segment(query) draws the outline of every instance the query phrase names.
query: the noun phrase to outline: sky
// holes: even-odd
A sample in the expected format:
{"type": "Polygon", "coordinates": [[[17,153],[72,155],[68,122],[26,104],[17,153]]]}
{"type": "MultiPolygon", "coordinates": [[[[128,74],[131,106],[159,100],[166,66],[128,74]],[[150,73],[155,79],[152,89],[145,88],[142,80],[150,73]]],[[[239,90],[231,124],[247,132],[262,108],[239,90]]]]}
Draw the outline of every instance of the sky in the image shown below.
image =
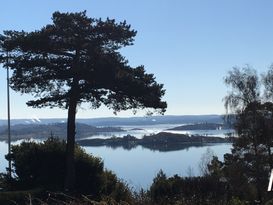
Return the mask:
{"type": "MultiPolygon", "coordinates": [[[[89,17],[106,19],[108,17],[121,21],[125,20],[134,29],[138,32],[133,45],[122,49],[121,53],[127,58],[131,66],[144,65],[147,72],[155,74],[157,82],[163,83],[166,90],[164,99],[169,104],[165,115],[225,114],[223,99],[229,89],[224,84],[223,79],[234,66],[242,67],[248,64],[260,73],[264,73],[273,62],[273,1],[269,0],[152,0],[140,0],[136,1],[124,0],[60,0],[56,1],[50,0],[39,1],[35,0],[10,0],[1,2],[0,23],[0,34],[5,30],[21,30],[30,31],[37,30],[46,25],[52,23],[51,16],[54,11],[69,12],[77,12],[86,10],[89,17]]],[[[67,110],[56,108],[52,109],[46,108],[38,109],[27,107],[26,102],[34,97],[30,95],[23,95],[11,91],[11,118],[67,118],[67,110]]],[[[78,109],[77,118],[111,117],[115,116],[112,111],[104,107],[96,110],[90,110],[87,104],[78,109]]],[[[0,68],[0,119],[6,119],[7,114],[6,103],[6,73],[5,69],[0,68]]],[[[133,116],[133,111],[119,112],[117,117],[128,117],[133,116]]],[[[143,116],[145,112],[139,111],[136,116],[143,116]]]]}

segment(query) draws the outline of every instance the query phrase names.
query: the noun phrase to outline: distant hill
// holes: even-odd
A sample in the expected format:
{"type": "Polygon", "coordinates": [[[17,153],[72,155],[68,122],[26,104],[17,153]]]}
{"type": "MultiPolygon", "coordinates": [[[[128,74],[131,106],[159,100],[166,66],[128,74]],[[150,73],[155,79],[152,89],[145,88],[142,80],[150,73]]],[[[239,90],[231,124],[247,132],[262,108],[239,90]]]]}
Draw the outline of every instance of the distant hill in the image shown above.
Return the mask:
{"type": "MultiPolygon", "coordinates": [[[[12,140],[27,139],[31,138],[40,139],[48,138],[48,137],[52,136],[60,138],[66,138],[66,123],[55,123],[51,124],[20,124],[12,125],[11,130],[12,140]]],[[[96,134],[96,133],[107,132],[118,132],[123,131],[122,129],[115,127],[97,127],[81,123],[77,123],[76,126],[76,137],[79,138],[85,137],[96,134]]],[[[0,126],[0,140],[6,140],[7,138],[7,127],[5,126],[0,126]]]]}
{"type": "MultiPolygon", "coordinates": [[[[168,115],[164,116],[153,116],[137,117],[121,118],[117,117],[101,118],[78,119],[77,118],[77,123],[82,123],[94,126],[108,126],[141,125],[145,125],[168,124],[187,124],[192,123],[190,124],[203,123],[223,123],[223,119],[224,119],[223,115],[191,115],[173,116],[168,115]]],[[[17,119],[11,120],[11,125],[22,124],[43,124],[62,123],[67,122],[65,118],[50,118],[48,119],[17,119]]],[[[7,124],[6,120],[0,120],[0,126],[7,124]]]]}
{"type": "Polygon", "coordinates": [[[183,130],[215,130],[226,129],[230,129],[231,127],[226,124],[212,123],[199,123],[195,124],[192,124],[184,125],[168,129],[169,130],[178,130],[176,131],[183,130]]]}

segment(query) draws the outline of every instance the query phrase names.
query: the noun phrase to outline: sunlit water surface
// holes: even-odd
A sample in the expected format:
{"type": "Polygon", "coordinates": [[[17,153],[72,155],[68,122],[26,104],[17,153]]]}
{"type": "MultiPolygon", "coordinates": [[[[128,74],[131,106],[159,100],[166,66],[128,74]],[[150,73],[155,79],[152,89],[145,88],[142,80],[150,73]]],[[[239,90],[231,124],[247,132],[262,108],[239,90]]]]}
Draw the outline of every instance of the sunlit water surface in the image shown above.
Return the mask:
{"type": "MultiPolygon", "coordinates": [[[[136,189],[147,188],[151,184],[153,179],[160,169],[161,169],[169,176],[176,174],[183,176],[194,175],[199,175],[200,173],[199,166],[201,158],[208,148],[212,150],[215,155],[221,160],[223,159],[223,155],[230,152],[231,144],[216,144],[211,146],[195,147],[191,147],[183,150],[163,152],[158,151],[154,151],[138,146],[135,148],[130,150],[126,150],[122,148],[113,149],[105,146],[99,147],[84,147],[87,153],[91,153],[95,156],[100,157],[104,162],[106,168],[115,172],[119,178],[123,179],[132,187],[136,189]]],[[[89,138],[108,138],[113,136],[120,137],[129,134],[140,138],[144,135],[154,134],[168,129],[175,126],[173,125],[160,125],[154,126],[131,126],[121,127],[127,131],[122,132],[98,134],[94,136],[90,136],[89,138]]],[[[232,130],[202,130],[200,131],[171,131],[175,133],[208,135],[211,136],[225,136],[226,133],[232,132],[232,130]]],[[[4,157],[7,152],[7,143],[0,140],[0,171],[4,172],[8,164],[4,157]]],[[[21,143],[17,141],[12,144],[15,144],[21,143]]]]}

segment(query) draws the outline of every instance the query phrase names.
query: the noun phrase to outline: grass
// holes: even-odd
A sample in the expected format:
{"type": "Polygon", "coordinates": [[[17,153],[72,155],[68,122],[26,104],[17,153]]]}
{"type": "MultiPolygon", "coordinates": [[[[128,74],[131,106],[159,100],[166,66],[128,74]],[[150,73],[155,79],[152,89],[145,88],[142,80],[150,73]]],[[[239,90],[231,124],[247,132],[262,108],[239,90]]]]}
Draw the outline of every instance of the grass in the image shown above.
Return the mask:
{"type": "Polygon", "coordinates": [[[128,203],[124,202],[117,202],[113,199],[111,197],[107,197],[103,198],[100,202],[90,199],[89,196],[81,195],[77,197],[73,197],[64,193],[59,193],[47,192],[41,189],[31,189],[33,190],[16,191],[0,192],[0,204],[11,205],[129,205],[128,203]]]}

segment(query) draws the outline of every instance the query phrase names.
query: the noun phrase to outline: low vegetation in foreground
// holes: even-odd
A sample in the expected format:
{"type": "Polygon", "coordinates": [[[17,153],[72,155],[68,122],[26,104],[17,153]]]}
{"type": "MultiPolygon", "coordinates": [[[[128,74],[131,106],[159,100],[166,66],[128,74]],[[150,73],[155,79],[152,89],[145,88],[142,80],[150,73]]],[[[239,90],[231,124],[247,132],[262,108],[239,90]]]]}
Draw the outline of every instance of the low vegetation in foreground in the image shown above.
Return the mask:
{"type": "Polygon", "coordinates": [[[66,193],[63,187],[65,174],[65,165],[66,143],[57,139],[51,138],[42,143],[27,141],[23,142],[19,145],[12,146],[12,150],[10,155],[6,157],[12,160],[13,166],[13,179],[4,174],[1,175],[0,185],[3,189],[0,194],[0,204],[14,204],[13,201],[19,204],[27,204],[31,197],[33,199],[38,198],[34,204],[42,204],[41,201],[51,204],[59,204],[53,200],[69,200],[83,196],[98,201],[109,198],[117,202],[126,201],[131,203],[132,194],[127,184],[118,179],[116,175],[110,171],[105,169],[102,160],[86,153],[83,149],[76,145],[75,154],[76,179],[75,186],[75,190],[72,192],[66,193]],[[61,192],[66,194],[55,194],[61,192]],[[67,198],[68,195],[73,198],[67,198]]]}
{"type": "Polygon", "coordinates": [[[224,162],[219,161],[217,157],[210,158],[205,156],[204,160],[209,162],[202,167],[203,176],[193,177],[183,177],[176,175],[168,177],[162,170],[156,175],[151,186],[146,190],[135,191],[124,182],[118,179],[116,175],[110,171],[105,169],[102,160],[88,154],[81,148],[77,145],[75,153],[76,171],[76,184],[74,192],[66,192],[63,187],[65,167],[65,153],[66,143],[57,139],[51,138],[42,143],[27,141],[23,142],[19,145],[12,146],[12,152],[7,158],[11,159],[13,164],[13,179],[2,173],[0,180],[0,186],[3,188],[0,193],[0,204],[35,204],[40,205],[75,204],[103,204],[116,205],[120,204],[145,205],[166,205],[170,204],[183,205],[211,204],[220,205],[224,204],[233,205],[256,204],[258,198],[262,199],[265,204],[271,204],[270,201],[272,194],[266,190],[268,176],[259,176],[261,181],[264,182],[262,189],[256,186],[256,181],[255,176],[248,176],[249,172],[245,172],[242,161],[235,161],[234,148],[231,154],[226,154],[224,162]]]}

